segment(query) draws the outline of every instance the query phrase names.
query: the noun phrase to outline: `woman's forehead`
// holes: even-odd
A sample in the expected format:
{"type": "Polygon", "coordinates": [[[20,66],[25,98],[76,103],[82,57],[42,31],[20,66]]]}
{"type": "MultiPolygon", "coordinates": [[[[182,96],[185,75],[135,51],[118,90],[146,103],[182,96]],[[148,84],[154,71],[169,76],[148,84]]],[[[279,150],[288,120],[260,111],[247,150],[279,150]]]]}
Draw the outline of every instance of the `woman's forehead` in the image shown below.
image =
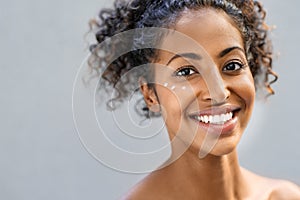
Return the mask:
{"type": "MultiPolygon", "coordinates": [[[[216,56],[225,49],[233,47],[238,47],[242,49],[244,48],[244,43],[240,32],[233,24],[231,18],[224,13],[213,9],[202,9],[198,10],[192,10],[189,12],[185,11],[173,28],[177,31],[166,35],[162,41],[160,48],[168,50],[177,54],[184,53],[194,52],[200,55],[210,54],[210,56],[216,56]]],[[[165,52],[162,54],[167,56],[170,54],[165,52]]]]}

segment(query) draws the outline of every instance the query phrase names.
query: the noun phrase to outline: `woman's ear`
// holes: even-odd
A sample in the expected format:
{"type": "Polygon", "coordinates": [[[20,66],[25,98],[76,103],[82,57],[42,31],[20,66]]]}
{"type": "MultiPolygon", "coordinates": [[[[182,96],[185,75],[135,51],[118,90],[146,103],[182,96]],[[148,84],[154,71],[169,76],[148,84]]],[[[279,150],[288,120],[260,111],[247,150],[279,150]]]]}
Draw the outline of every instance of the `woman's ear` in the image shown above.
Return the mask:
{"type": "Polygon", "coordinates": [[[140,78],[139,81],[140,88],[141,92],[144,97],[144,100],[146,104],[150,111],[155,112],[160,112],[160,107],[159,102],[157,98],[157,96],[154,90],[154,88],[149,88],[148,84],[144,78],[140,78]]]}

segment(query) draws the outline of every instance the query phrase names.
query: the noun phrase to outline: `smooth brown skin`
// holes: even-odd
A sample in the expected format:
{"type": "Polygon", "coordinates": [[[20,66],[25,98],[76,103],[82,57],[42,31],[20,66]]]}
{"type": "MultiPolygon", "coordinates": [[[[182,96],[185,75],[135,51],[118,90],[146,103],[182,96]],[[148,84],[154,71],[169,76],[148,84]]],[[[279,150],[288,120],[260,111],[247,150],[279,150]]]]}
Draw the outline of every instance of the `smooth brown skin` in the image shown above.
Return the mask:
{"type": "MultiPolygon", "coordinates": [[[[183,91],[174,92],[160,85],[156,86],[157,95],[144,84],[140,88],[150,109],[155,107],[156,112],[158,103],[163,109],[162,113],[171,139],[175,137],[178,130],[182,131],[187,135],[197,127],[197,123],[189,118],[188,114],[195,109],[206,109],[214,106],[227,105],[238,105],[242,110],[237,114],[238,122],[234,130],[228,135],[220,137],[213,149],[205,158],[199,160],[198,153],[206,133],[201,128],[197,130],[195,139],[185,153],[177,160],[170,165],[152,173],[134,187],[124,199],[137,200],[181,199],[198,200],[203,199],[207,200],[256,199],[285,199],[292,200],[300,199],[300,187],[286,181],[270,179],[256,175],[240,167],[238,161],[236,147],[246,127],[252,112],[255,96],[254,81],[248,66],[233,72],[226,72],[222,69],[230,62],[235,61],[245,64],[247,63],[245,54],[242,50],[234,49],[222,57],[218,56],[220,52],[231,47],[239,47],[244,50],[243,41],[239,32],[234,23],[224,12],[207,8],[195,11],[186,11],[178,21],[174,29],[183,33],[192,38],[202,45],[215,64],[213,71],[216,75],[212,81],[220,81],[215,85],[217,93],[213,96],[209,91],[204,80],[197,71],[186,80],[176,81],[169,73],[161,73],[157,69],[155,75],[156,79],[167,80],[175,86],[181,86],[184,82],[188,82],[190,89],[190,95],[183,91]]],[[[192,64],[183,58],[176,58],[167,66],[174,71],[183,66],[192,64]]],[[[162,51],[159,55],[159,63],[166,65],[173,55],[162,51]]],[[[196,66],[197,70],[202,66],[196,66]]],[[[185,138],[181,139],[185,144],[185,138]]]]}

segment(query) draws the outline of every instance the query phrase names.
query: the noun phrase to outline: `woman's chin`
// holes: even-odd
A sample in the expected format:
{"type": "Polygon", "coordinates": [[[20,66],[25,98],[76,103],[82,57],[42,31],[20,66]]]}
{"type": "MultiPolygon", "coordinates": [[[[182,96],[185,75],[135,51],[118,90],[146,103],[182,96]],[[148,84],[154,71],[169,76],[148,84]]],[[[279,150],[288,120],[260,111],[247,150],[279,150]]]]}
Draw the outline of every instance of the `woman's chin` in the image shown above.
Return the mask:
{"type": "Polygon", "coordinates": [[[216,147],[212,149],[212,151],[208,154],[212,155],[217,156],[224,156],[229,154],[235,151],[236,147],[236,145],[230,145],[232,146],[227,146],[220,148],[216,147]]]}
{"type": "Polygon", "coordinates": [[[235,137],[224,138],[220,138],[215,141],[197,141],[197,139],[192,143],[189,149],[192,152],[201,158],[208,156],[206,155],[221,156],[227,155],[235,151],[239,141],[239,138],[235,136],[235,137]]]}

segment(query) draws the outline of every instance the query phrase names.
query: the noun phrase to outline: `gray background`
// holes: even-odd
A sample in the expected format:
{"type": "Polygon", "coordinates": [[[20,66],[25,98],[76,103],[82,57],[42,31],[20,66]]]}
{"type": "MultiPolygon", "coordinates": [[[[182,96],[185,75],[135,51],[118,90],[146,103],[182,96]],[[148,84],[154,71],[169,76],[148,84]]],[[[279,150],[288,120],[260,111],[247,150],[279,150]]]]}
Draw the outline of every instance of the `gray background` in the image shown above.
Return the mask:
{"type": "MultiPolygon", "coordinates": [[[[0,199],[11,200],[59,199],[63,200],[68,199],[78,200],[87,199],[117,199],[146,174],[136,175],[117,172],[102,165],[91,156],[83,147],[75,130],[72,115],[71,99],[73,82],[78,68],[87,54],[83,37],[88,28],[87,24],[89,19],[97,14],[98,10],[104,5],[110,5],[109,1],[97,0],[86,1],[56,0],[49,1],[41,0],[14,0],[6,1],[0,0],[0,56],[0,88],[2,92],[0,100],[1,121],[0,132],[0,199]]],[[[300,185],[299,117],[300,111],[298,81],[300,70],[298,63],[300,29],[299,24],[300,14],[299,10],[300,2],[295,0],[283,1],[263,0],[268,12],[268,21],[278,27],[272,34],[275,45],[275,51],[281,55],[275,62],[275,69],[280,75],[280,81],[274,85],[276,96],[271,97],[269,102],[257,105],[251,124],[239,146],[241,165],[259,174],[271,177],[287,179],[300,185]]]]}

